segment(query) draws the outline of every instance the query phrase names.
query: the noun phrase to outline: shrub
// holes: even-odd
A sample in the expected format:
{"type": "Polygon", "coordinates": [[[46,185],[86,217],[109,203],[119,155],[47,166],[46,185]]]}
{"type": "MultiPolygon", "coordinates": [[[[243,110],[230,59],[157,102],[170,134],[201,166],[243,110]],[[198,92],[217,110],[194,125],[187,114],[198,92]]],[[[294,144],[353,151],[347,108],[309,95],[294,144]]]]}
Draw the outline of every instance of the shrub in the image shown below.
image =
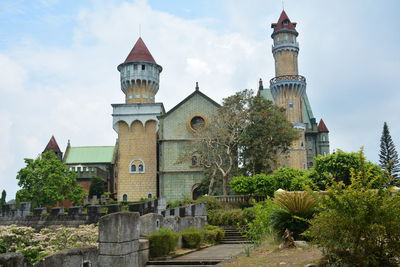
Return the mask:
{"type": "Polygon", "coordinates": [[[174,251],[177,245],[178,241],[178,235],[168,228],[162,228],[156,233],[152,234],[148,236],[149,243],[150,257],[154,258],[155,257],[159,257],[168,255],[171,251],[174,251]]]}
{"type": "Polygon", "coordinates": [[[286,229],[292,232],[295,239],[300,238],[302,233],[308,229],[309,225],[307,220],[312,218],[316,204],[316,198],[310,193],[306,191],[300,192],[284,192],[278,193],[273,201],[279,208],[272,211],[270,218],[271,227],[281,236],[286,229]]]}
{"type": "Polygon", "coordinates": [[[181,233],[182,239],[183,247],[188,248],[199,248],[202,243],[204,240],[204,233],[203,231],[196,228],[187,228],[181,233]]]}
{"type": "Polygon", "coordinates": [[[207,207],[207,210],[211,210],[220,209],[222,208],[222,205],[220,201],[213,197],[209,196],[202,196],[196,200],[195,203],[206,203],[207,207]]]}
{"type": "Polygon", "coordinates": [[[265,236],[271,233],[271,224],[270,219],[271,215],[274,210],[278,209],[278,206],[269,199],[263,202],[255,203],[253,209],[254,219],[247,224],[246,227],[243,227],[243,231],[248,240],[253,241],[255,245],[259,245],[265,236]]]}
{"type": "Polygon", "coordinates": [[[208,222],[213,225],[230,226],[235,226],[238,224],[242,225],[246,223],[246,221],[243,214],[243,210],[239,209],[234,209],[226,210],[222,209],[218,209],[216,210],[212,210],[207,212],[208,218],[208,222]]]}
{"type": "Polygon", "coordinates": [[[346,187],[343,182],[338,183],[336,182],[329,186],[327,195],[322,199],[319,208],[320,212],[315,218],[311,220],[311,227],[306,234],[317,244],[324,248],[324,253],[331,263],[341,264],[341,266],[398,266],[396,262],[400,256],[400,224],[399,220],[400,216],[400,194],[392,196],[389,190],[384,189],[376,190],[373,189],[375,179],[381,179],[379,175],[375,176],[371,171],[366,173],[360,173],[356,176],[352,174],[352,182],[350,186],[346,187]]]}
{"type": "Polygon", "coordinates": [[[217,226],[210,225],[206,225],[205,230],[204,228],[205,236],[205,242],[208,243],[213,244],[217,243],[224,237],[225,233],[223,229],[217,226]]]}

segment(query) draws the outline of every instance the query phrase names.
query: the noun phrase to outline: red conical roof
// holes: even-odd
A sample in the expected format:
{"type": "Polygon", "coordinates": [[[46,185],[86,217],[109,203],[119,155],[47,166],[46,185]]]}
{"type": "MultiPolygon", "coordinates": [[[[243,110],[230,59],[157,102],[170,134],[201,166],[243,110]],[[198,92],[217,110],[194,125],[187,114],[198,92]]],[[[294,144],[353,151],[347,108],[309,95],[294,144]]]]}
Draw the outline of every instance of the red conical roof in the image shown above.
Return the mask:
{"type": "Polygon", "coordinates": [[[54,152],[60,152],[61,154],[61,151],[54,137],[55,136],[52,136],[46,147],[43,152],[53,151],[54,152]]]}
{"type": "Polygon", "coordinates": [[[323,120],[324,119],[321,119],[317,127],[318,131],[321,132],[329,132],[329,131],[323,120]]]}
{"type": "Polygon", "coordinates": [[[296,28],[295,30],[297,23],[295,22],[291,22],[285,11],[283,10],[279,18],[277,23],[272,23],[270,27],[274,29],[274,32],[285,29],[294,31],[297,33],[296,28]]]}
{"type": "Polygon", "coordinates": [[[137,41],[129,54],[126,59],[125,62],[142,61],[154,63],[156,63],[155,61],[141,37],[137,40],[137,41]]]}

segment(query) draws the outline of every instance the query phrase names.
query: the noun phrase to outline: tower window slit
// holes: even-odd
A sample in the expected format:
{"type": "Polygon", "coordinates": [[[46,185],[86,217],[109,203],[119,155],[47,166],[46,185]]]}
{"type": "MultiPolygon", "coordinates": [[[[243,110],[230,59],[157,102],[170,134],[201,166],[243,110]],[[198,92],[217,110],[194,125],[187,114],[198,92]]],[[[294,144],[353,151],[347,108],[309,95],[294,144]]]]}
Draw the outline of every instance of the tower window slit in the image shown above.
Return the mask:
{"type": "Polygon", "coordinates": [[[145,65],[142,65],[142,70],[145,70],[145,65]]]}

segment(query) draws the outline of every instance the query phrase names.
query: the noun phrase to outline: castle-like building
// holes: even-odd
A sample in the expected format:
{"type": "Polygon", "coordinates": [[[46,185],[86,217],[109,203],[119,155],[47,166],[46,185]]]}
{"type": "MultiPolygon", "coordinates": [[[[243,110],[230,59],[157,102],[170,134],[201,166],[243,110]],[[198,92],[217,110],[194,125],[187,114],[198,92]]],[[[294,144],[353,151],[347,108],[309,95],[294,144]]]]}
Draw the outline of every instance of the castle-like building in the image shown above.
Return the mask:
{"type": "MultiPolygon", "coordinates": [[[[112,125],[118,136],[116,145],[109,147],[72,147],[69,141],[63,160],[72,169],[78,172],[81,183],[88,187],[88,172],[103,174],[108,183],[108,190],[114,193],[117,199],[123,201],[135,201],[140,199],[158,196],[173,200],[189,197],[196,198],[196,189],[204,175],[195,153],[183,160],[182,153],[189,151],[197,126],[207,127],[210,116],[218,109],[220,105],[200,91],[197,83],[193,93],[188,96],[167,113],[161,102],[155,102],[155,97],[159,89],[161,68],[154,59],[143,40],[139,38],[123,63],[117,67],[120,74],[121,89],[124,94],[125,104],[112,104],[113,111],[112,115],[113,121],[112,125]]],[[[322,119],[317,123],[306,94],[306,78],[299,75],[298,66],[299,45],[297,39],[296,23],[291,21],[283,10],[278,21],[271,25],[273,32],[271,36],[273,40],[272,52],[275,60],[275,77],[270,80],[270,88],[265,88],[261,80],[258,91],[259,95],[286,109],[286,117],[300,133],[299,138],[293,143],[287,156],[280,158],[280,165],[301,169],[313,167],[313,158],[318,155],[327,155],[329,151],[328,129],[322,119]]],[[[53,138],[51,146],[56,147],[53,138]]]]}

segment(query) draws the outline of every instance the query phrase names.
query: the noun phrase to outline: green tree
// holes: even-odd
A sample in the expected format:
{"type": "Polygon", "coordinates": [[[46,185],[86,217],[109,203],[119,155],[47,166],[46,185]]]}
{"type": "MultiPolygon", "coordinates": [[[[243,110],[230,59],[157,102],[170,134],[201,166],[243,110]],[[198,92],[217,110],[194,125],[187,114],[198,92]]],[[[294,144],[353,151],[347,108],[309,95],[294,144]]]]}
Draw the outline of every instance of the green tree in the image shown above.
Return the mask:
{"type": "Polygon", "coordinates": [[[94,176],[91,178],[91,182],[89,190],[89,197],[96,196],[97,196],[99,199],[101,195],[103,195],[106,190],[106,181],[102,177],[94,176]]]}
{"type": "Polygon", "coordinates": [[[16,195],[18,202],[27,201],[32,202],[32,207],[39,207],[47,205],[52,205],[65,200],[70,200],[74,203],[78,203],[82,201],[83,197],[83,188],[76,181],[77,176],[75,172],[70,172],[67,166],[58,160],[54,152],[50,151],[50,152],[43,153],[36,159],[25,159],[26,167],[21,169],[17,176],[18,184],[21,188],[16,195]]]}
{"type": "Polygon", "coordinates": [[[374,189],[374,181],[380,180],[381,176],[376,176],[370,171],[351,173],[351,183],[348,187],[342,182],[333,181],[332,185],[328,186],[327,194],[321,198],[317,214],[310,222],[311,226],[307,234],[318,246],[322,247],[325,255],[334,266],[398,266],[397,262],[400,255],[400,223],[398,219],[400,215],[400,194],[392,195],[389,189],[374,189]]]}
{"type": "Polygon", "coordinates": [[[283,154],[287,152],[292,142],[298,138],[298,133],[286,119],[284,108],[276,106],[270,101],[258,96],[248,98],[248,109],[245,111],[247,114],[248,125],[242,135],[240,142],[240,160],[244,171],[249,174],[270,173],[277,167],[277,158],[278,154],[283,154]]]}
{"type": "Polygon", "coordinates": [[[200,162],[205,168],[210,170],[210,190],[215,181],[219,176],[222,181],[223,195],[228,194],[228,182],[233,175],[238,174],[238,165],[243,167],[243,172],[253,174],[264,172],[270,172],[275,166],[277,154],[285,152],[293,140],[297,137],[297,133],[290,124],[286,121],[283,109],[275,106],[269,101],[257,96],[250,90],[244,90],[224,99],[222,105],[218,110],[211,118],[207,128],[197,131],[197,143],[195,151],[200,155],[200,162]]]}
{"type": "Polygon", "coordinates": [[[7,191],[3,190],[1,195],[0,204],[0,212],[3,212],[4,210],[4,206],[6,203],[6,192],[7,191]]]}
{"type": "Polygon", "coordinates": [[[389,183],[392,185],[397,184],[397,180],[399,175],[400,169],[400,165],[397,151],[394,144],[390,134],[388,126],[386,122],[384,122],[383,130],[382,135],[380,141],[380,148],[379,161],[380,165],[383,169],[387,171],[389,176],[393,180],[389,183]]]}
{"type": "Polygon", "coordinates": [[[342,181],[346,185],[350,185],[352,172],[357,173],[365,173],[368,171],[372,173],[374,177],[379,176],[381,179],[376,180],[374,184],[375,188],[387,186],[387,174],[381,170],[380,166],[371,162],[366,160],[362,149],[358,152],[349,153],[339,150],[335,153],[325,156],[318,155],[314,160],[315,162],[314,171],[316,172],[311,173],[309,177],[313,179],[315,183],[321,189],[325,189],[327,180],[329,182],[331,177],[336,181],[342,181]]]}
{"type": "Polygon", "coordinates": [[[275,191],[279,189],[290,191],[300,191],[305,189],[308,187],[312,189],[316,187],[313,182],[308,176],[310,171],[305,170],[301,170],[290,168],[280,168],[270,175],[262,174],[258,174],[251,176],[241,176],[233,177],[230,183],[232,189],[235,193],[240,194],[249,194],[253,195],[270,196],[274,196],[275,191]]]}

